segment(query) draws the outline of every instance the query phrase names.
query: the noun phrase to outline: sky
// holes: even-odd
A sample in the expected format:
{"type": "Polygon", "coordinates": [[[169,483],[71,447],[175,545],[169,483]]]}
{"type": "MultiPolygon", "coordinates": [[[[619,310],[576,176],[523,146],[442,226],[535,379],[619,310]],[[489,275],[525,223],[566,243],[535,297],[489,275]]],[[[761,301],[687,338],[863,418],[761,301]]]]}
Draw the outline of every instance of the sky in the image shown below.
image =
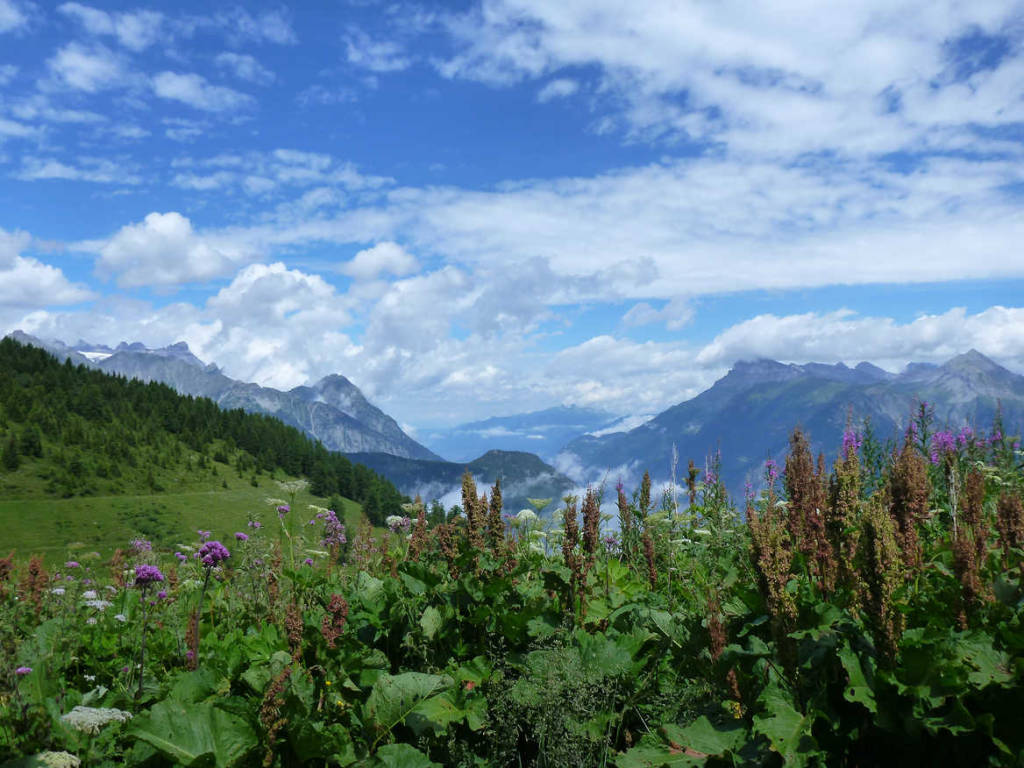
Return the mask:
{"type": "Polygon", "coordinates": [[[0,2],[0,334],[16,329],[66,342],[171,344],[180,340],[233,377],[285,389],[341,372],[415,435],[417,430],[565,404],[603,408],[619,415],[652,413],[700,393],[738,360],[765,357],[794,362],[872,362],[894,371],[911,361],[941,361],[972,348],[1024,373],[1024,4],[1010,0],[895,2],[520,0],[444,2],[327,1],[290,4],[0,2]]]}

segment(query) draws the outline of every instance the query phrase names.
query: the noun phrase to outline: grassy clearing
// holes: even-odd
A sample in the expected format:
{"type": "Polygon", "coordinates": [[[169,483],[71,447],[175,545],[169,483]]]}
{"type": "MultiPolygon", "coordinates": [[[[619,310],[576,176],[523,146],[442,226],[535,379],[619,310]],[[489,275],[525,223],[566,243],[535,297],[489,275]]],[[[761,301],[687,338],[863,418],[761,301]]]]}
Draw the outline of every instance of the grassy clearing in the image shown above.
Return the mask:
{"type": "MultiPolygon", "coordinates": [[[[252,516],[267,524],[276,523],[273,507],[265,501],[269,497],[286,498],[275,482],[264,478],[258,487],[252,487],[248,481],[229,481],[227,490],[220,486],[171,492],[131,495],[76,497],[66,499],[40,498],[0,500],[0,525],[3,554],[12,548],[22,556],[39,553],[52,563],[70,554],[95,551],[105,558],[136,535],[152,540],[155,546],[173,548],[179,543],[194,541],[197,528],[210,529],[215,537],[229,538],[235,531],[243,530],[252,516]]],[[[336,510],[354,532],[362,514],[360,505],[344,498],[342,510],[336,510]]],[[[305,515],[308,504],[326,506],[327,501],[303,491],[295,497],[294,508],[300,516],[305,515]]]]}

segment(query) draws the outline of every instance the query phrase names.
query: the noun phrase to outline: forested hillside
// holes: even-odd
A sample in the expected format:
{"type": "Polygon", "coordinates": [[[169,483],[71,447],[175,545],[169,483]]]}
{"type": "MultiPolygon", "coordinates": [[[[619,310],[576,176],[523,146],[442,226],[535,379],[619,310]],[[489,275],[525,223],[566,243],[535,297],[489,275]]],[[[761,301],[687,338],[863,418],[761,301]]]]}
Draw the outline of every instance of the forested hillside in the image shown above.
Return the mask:
{"type": "Polygon", "coordinates": [[[328,498],[339,496],[358,501],[371,522],[380,523],[389,514],[399,513],[403,497],[393,485],[373,471],[323,447],[299,431],[271,417],[220,408],[208,399],[178,395],[169,385],[144,383],[57,361],[45,351],[6,339],[0,341],[0,499],[22,499],[151,493],[206,487],[213,476],[227,489],[229,480],[258,487],[272,476],[308,477],[312,495],[328,498]]]}

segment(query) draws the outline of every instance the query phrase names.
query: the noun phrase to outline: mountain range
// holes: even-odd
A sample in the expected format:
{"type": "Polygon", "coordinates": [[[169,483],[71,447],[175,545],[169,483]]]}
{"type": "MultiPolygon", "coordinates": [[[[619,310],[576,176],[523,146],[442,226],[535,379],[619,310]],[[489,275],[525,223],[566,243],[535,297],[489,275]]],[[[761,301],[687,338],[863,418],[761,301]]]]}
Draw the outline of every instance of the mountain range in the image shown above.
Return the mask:
{"type": "Polygon", "coordinates": [[[209,398],[225,409],[240,408],[248,412],[265,413],[302,430],[331,450],[345,453],[360,452],[380,452],[408,458],[440,461],[440,457],[407,435],[392,418],[367,401],[360,390],[342,375],[330,375],[313,384],[284,391],[232,379],[221,372],[216,365],[202,363],[183,341],[164,348],[150,349],[139,343],[121,343],[115,348],[83,342],[70,346],[58,341],[45,341],[16,330],[9,336],[22,343],[44,348],[59,358],[130,378],[166,383],[182,394],[209,398]]]}
{"type": "Polygon", "coordinates": [[[707,455],[720,450],[722,479],[733,494],[741,493],[746,482],[758,487],[766,458],[782,459],[792,430],[797,424],[807,433],[815,452],[823,451],[828,458],[836,455],[848,417],[856,428],[868,417],[878,439],[896,438],[906,426],[916,403],[924,400],[934,407],[935,427],[968,425],[988,430],[999,407],[1007,429],[1017,433],[1024,422],[1024,379],[973,350],[939,365],[912,363],[897,375],[864,362],[852,368],[842,364],[785,364],[769,360],[738,363],[704,393],[667,409],[645,423],[628,431],[600,436],[584,435],[569,443],[554,464],[582,482],[609,474],[633,481],[647,468],[655,479],[669,479],[674,445],[681,467],[676,476],[683,476],[688,458],[703,468],[707,455]]]}

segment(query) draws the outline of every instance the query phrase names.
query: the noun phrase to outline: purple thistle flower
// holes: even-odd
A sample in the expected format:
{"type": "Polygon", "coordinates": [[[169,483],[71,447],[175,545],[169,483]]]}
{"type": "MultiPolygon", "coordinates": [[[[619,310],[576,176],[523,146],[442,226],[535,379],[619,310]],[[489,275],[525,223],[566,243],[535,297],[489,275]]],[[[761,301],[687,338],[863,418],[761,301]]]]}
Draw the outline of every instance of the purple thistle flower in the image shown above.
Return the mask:
{"type": "Polygon", "coordinates": [[[190,661],[194,659],[195,655],[194,651],[190,650],[188,650],[185,655],[188,660],[190,661]]]}
{"type": "Polygon", "coordinates": [[[164,581],[164,577],[160,570],[155,566],[146,564],[140,564],[135,567],[135,584],[139,586],[144,586],[152,583],[164,581]]]}
{"type": "Polygon", "coordinates": [[[248,535],[243,532],[237,532],[233,535],[235,535],[236,540],[240,542],[244,542],[249,539],[248,535]]]}
{"type": "Polygon", "coordinates": [[[230,557],[230,552],[218,541],[208,541],[201,546],[197,554],[205,566],[210,567],[230,557]]]}
{"type": "Polygon", "coordinates": [[[199,536],[201,541],[205,542],[209,540],[212,534],[211,531],[198,530],[197,532],[199,536]]]}
{"type": "Polygon", "coordinates": [[[68,561],[64,564],[66,568],[81,568],[80,564],[76,561],[68,561]]]}
{"type": "Polygon", "coordinates": [[[254,530],[257,529],[261,528],[261,524],[258,520],[253,520],[248,523],[249,527],[253,528],[254,530]]]}
{"type": "Polygon", "coordinates": [[[286,504],[277,506],[276,510],[280,518],[283,518],[286,514],[290,512],[290,506],[286,504]]]}
{"type": "Polygon", "coordinates": [[[157,598],[161,600],[166,599],[168,594],[166,590],[160,590],[157,594],[157,598]]]}
{"type": "Polygon", "coordinates": [[[33,671],[32,668],[25,666],[20,666],[15,669],[15,674],[19,676],[24,676],[31,673],[33,671]]]}
{"type": "Polygon", "coordinates": [[[303,561],[306,566],[313,566],[314,562],[312,559],[307,557],[303,561]]]}
{"type": "Polygon", "coordinates": [[[143,539],[136,539],[131,542],[131,546],[138,552],[148,552],[152,551],[152,543],[143,539]]]}
{"type": "Polygon", "coordinates": [[[846,429],[843,434],[842,443],[843,456],[847,457],[854,453],[859,452],[862,442],[860,435],[855,431],[851,429],[846,429]]]}
{"type": "Polygon", "coordinates": [[[179,551],[178,551],[174,553],[174,555],[179,561],[179,562],[183,563],[187,561],[187,559],[186,555],[185,555],[179,551]]]}

